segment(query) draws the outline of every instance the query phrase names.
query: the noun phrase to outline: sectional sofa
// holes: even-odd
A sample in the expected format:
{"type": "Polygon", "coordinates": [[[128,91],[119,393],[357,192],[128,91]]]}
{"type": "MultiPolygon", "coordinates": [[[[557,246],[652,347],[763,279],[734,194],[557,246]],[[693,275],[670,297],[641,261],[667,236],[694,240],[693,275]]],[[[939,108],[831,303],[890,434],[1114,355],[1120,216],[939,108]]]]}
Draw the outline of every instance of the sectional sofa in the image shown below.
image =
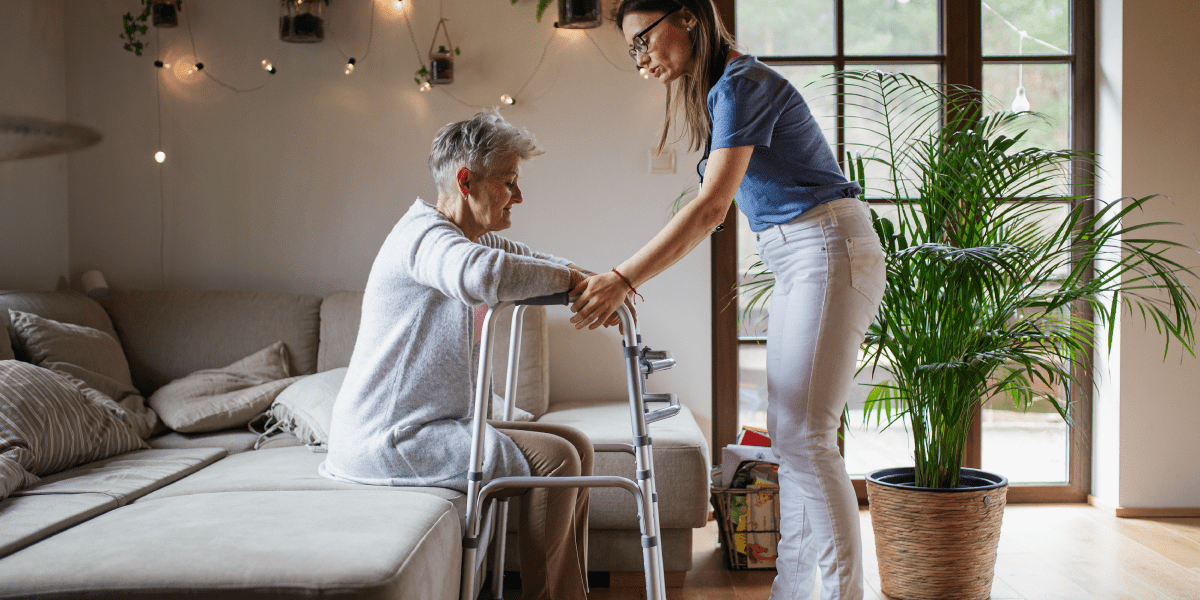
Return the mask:
{"type": "MultiPolygon", "coordinates": [[[[45,476],[0,501],[0,598],[309,598],[458,599],[464,497],[451,489],[360,486],[327,480],[316,474],[323,455],[289,433],[266,438],[241,426],[207,433],[155,432],[142,448],[45,476]]],[[[74,292],[0,292],[0,318],[8,329],[12,360],[29,360],[9,321],[9,309],[104,332],[120,341],[134,386],[146,397],[166,384],[200,370],[225,366],[281,340],[289,356],[291,375],[329,373],[347,365],[356,339],[362,292],[336,292],[328,296],[234,291],[146,291],[118,293],[100,303],[74,292]]],[[[692,530],[706,525],[710,462],[704,436],[686,407],[679,416],[651,425],[668,583],[679,584],[691,564],[692,530]]],[[[538,307],[526,313],[518,404],[540,420],[577,426],[598,443],[628,442],[628,408],[624,398],[588,403],[558,403],[549,392],[550,357],[545,310],[538,307]]],[[[597,489],[591,501],[589,570],[621,574],[641,572],[641,551],[634,502],[619,490],[597,489]]],[[[595,473],[633,476],[632,460],[622,453],[601,453],[596,456],[595,473]]],[[[518,570],[517,541],[510,529],[506,570],[518,570]]],[[[497,344],[496,388],[502,390],[505,344],[497,344]]],[[[11,353],[0,337],[0,361],[11,353]]]]}

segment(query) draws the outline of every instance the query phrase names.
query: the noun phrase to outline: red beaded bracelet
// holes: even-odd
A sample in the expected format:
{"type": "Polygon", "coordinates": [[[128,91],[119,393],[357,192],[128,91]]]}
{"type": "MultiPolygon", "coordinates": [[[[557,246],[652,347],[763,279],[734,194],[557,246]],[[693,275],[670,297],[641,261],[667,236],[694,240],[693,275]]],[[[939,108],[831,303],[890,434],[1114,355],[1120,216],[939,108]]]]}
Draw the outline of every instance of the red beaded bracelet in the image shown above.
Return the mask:
{"type": "Polygon", "coordinates": [[[618,275],[627,285],[631,290],[635,297],[644,301],[644,297],[638,293],[636,289],[632,284],[629,279],[622,274],[613,267],[612,272],[618,275]]]}

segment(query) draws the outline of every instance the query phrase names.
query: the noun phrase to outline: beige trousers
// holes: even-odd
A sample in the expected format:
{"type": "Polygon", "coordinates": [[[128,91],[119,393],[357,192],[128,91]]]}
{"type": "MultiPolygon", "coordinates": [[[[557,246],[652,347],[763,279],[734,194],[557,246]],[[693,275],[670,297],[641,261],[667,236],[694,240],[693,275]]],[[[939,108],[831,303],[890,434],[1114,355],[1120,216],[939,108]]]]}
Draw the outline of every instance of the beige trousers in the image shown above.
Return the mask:
{"type": "MultiPolygon", "coordinates": [[[[589,488],[533,488],[526,491],[501,492],[496,496],[521,495],[522,499],[518,525],[518,532],[523,600],[582,600],[586,598],[589,488]]],[[[528,422],[506,422],[488,421],[491,425],[512,439],[528,461],[532,476],[587,476],[592,474],[593,450],[591,441],[578,429],[563,425],[528,422]]]]}

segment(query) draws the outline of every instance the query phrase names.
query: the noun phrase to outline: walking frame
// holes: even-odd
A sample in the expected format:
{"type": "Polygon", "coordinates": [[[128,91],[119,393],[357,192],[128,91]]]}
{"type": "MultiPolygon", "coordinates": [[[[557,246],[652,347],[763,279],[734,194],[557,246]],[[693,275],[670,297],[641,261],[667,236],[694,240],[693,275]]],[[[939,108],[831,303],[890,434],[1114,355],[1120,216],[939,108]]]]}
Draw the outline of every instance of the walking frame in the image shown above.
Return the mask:
{"type": "Polygon", "coordinates": [[[479,355],[479,373],[476,381],[468,485],[460,600],[475,600],[479,594],[481,570],[477,564],[481,550],[486,554],[488,537],[494,539],[492,561],[492,599],[502,600],[508,499],[488,498],[489,494],[503,489],[526,489],[536,487],[619,487],[633,494],[637,503],[648,600],[666,600],[661,537],[651,442],[646,425],[675,415],[681,410],[675,394],[653,394],[644,392],[646,376],[654,372],[671,368],[676,363],[671,353],[643,347],[631,312],[622,304],[617,311],[623,330],[623,353],[626,369],[632,431],[630,444],[595,444],[595,452],[625,452],[634,456],[636,480],[617,476],[541,477],[501,477],[483,482],[483,445],[491,387],[491,360],[495,319],[498,311],[514,304],[505,390],[504,420],[512,420],[524,311],[531,305],[568,305],[571,300],[566,292],[514,302],[501,302],[489,308],[483,324],[479,355]],[[645,407],[646,402],[666,402],[670,405],[648,413],[645,407]]]}

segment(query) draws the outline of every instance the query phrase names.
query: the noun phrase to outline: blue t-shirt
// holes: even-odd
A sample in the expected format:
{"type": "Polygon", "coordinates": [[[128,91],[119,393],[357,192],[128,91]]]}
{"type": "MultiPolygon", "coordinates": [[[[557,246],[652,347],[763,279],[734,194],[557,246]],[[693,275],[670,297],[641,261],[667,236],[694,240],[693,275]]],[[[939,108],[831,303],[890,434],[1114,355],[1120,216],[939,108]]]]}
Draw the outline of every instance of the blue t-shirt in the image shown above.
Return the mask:
{"type": "Polygon", "coordinates": [[[752,231],[761,231],[772,225],[788,223],[804,212],[820,204],[845,197],[854,197],[861,193],[860,185],[845,178],[817,122],[798,90],[778,73],[750,55],[742,55],[729,62],[724,73],[708,93],[707,104],[712,123],[712,133],[698,170],[702,177],[709,152],[714,149],[755,145],[747,170],[736,195],[739,208],[747,217],[752,231]]]}

